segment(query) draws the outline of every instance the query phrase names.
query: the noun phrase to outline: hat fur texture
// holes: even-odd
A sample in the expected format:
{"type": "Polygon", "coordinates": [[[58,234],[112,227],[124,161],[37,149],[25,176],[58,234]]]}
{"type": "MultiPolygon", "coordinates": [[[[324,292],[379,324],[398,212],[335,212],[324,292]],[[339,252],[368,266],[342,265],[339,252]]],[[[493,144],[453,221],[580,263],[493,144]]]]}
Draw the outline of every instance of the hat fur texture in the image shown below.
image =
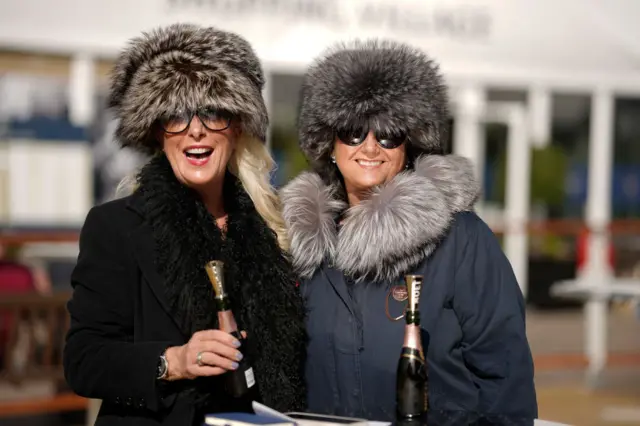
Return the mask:
{"type": "Polygon", "coordinates": [[[320,170],[329,163],[336,131],[342,129],[367,128],[374,130],[406,133],[409,152],[415,158],[422,154],[441,153],[442,141],[448,118],[448,102],[445,84],[436,64],[423,52],[405,44],[388,40],[368,40],[336,45],[313,64],[305,75],[302,88],[298,121],[300,147],[315,168],[320,170]]]}
{"type": "Polygon", "coordinates": [[[264,77],[260,62],[249,43],[239,35],[209,27],[205,28],[189,24],[176,24],[156,29],[132,40],[119,56],[112,75],[109,106],[114,109],[119,122],[115,135],[123,147],[130,147],[146,153],[155,153],[160,147],[153,134],[153,125],[157,119],[183,111],[193,111],[203,107],[209,107],[230,112],[239,117],[243,131],[261,140],[265,140],[268,123],[267,110],[261,92],[264,85],[264,77]]]}

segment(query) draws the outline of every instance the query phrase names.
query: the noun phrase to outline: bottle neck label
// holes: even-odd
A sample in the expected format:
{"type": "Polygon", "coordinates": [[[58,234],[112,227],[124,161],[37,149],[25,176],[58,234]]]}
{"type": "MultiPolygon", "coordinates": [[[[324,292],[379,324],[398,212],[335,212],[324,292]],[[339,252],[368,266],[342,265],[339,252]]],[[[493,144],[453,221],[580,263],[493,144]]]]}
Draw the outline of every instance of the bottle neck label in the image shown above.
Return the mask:
{"type": "Polygon", "coordinates": [[[417,310],[407,310],[406,314],[405,319],[407,325],[414,325],[419,326],[420,324],[420,312],[417,310]]]}

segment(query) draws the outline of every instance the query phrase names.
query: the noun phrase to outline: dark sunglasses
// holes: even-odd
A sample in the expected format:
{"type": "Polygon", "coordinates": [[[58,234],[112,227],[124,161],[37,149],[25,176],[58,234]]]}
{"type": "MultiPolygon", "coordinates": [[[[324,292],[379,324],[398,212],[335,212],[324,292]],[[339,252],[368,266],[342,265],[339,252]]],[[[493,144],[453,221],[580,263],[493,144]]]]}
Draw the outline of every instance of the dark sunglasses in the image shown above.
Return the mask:
{"type": "Polygon", "coordinates": [[[194,116],[197,116],[203,125],[208,129],[212,131],[221,131],[229,128],[231,121],[233,117],[231,113],[206,107],[197,110],[184,112],[163,117],[158,120],[162,128],[166,133],[173,134],[181,133],[187,129],[191,123],[194,116]]]}
{"type": "MultiPolygon", "coordinates": [[[[407,134],[403,132],[398,132],[394,133],[392,132],[374,131],[374,134],[377,144],[384,149],[393,149],[402,145],[407,140],[407,134]]],[[[369,130],[365,128],[357,129],[340,130],[336,132],[337,138],[343,143],[350,146],[357,146],[363,143],[369,132],[369,130]]]]}

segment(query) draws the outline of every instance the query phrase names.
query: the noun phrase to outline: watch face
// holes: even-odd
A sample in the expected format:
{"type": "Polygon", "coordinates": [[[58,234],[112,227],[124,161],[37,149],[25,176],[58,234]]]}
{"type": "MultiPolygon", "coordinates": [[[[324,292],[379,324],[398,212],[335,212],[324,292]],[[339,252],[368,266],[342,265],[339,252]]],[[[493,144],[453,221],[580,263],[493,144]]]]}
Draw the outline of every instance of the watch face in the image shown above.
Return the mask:
{"type": "Polygon", "coordinates": [[[158,361],[157,370],[157,377],[160,378],[164,377],[166,373],[167,368],[167,364],[166,360],[164,356],[161,356],[158,361]]]}

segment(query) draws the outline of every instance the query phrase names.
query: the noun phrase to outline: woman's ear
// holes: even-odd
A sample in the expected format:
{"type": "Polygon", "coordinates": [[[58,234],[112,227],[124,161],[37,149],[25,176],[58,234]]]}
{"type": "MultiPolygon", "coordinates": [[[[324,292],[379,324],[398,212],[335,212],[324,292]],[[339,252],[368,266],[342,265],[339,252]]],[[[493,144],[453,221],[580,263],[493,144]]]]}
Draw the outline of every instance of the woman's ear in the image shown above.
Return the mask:
{"type": "Polygon", "coordinates": [[[243,132],[242,128],[239,124],[235,124],[232,128],[232,133],[231,148],[233,153],[236,149],[241,137],[243,136],[243,132]]]}
{"type": "Polygon", "coordinates": [[[153,132],[154,137],[156,140],[156,142],[162,151],[164,151],[164,138],[165,134],[163,130],[159,128],[159,126],[154,128],[152,132],[153,132]]]}
{"type": "Polygon", "coordinates": [[[335,164],[336,162],[336,157],[335,148],[331,151],[330,156],[330,161],[335,164]]]}
{"type": "Polygon", "coordinates": [[[239,139],[242,135],[243,132],[242,129],[241,125],[237,122],[234,121],[232,129],[233,129],[234,135],[236,139],[239,139]]]}

